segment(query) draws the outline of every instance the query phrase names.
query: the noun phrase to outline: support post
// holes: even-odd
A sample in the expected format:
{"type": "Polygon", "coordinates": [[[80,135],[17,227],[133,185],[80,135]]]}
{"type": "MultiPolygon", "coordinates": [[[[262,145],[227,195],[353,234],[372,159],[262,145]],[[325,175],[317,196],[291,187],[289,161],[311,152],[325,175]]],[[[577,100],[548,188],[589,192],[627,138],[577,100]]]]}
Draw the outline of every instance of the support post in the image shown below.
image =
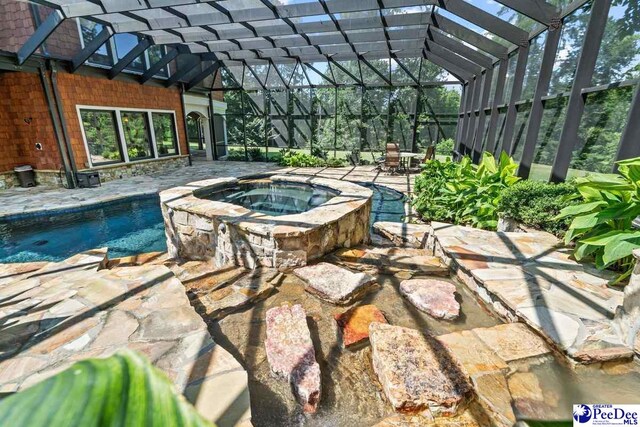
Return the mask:
{"type": "Polygon", "coordinates": [[[583,88],[590,86],[602,39],[607,21],[612,0],[594,0],[591,9],[591,13],[577,67],[567,107],[565,120],[551,175],[551,182],[560,182],[565,180],[570,165],[572,154],[578,140],[578,132],[585,106],[585,99],[582,93],[583,88]]]}
{"type": "Polygon", "coordinates": [[[502,104],[503,100],[505,82],[508,65],[508,58],[500,61],[496,86],[496,89],[489,121],[486,151],[493,154],[496,146],[496,138],[497,126],[499,115],[498,107],[502,104]]]}
{"type": "Polygon", "coordinates": [[[523,152],[518,171],[518,176],[525,179],[529,177],[542,120],[544,113],[544,105],[541,98],[546,95],[549,89],[552,74],[560,38],[562,31],[562,26],[555,28],[549,28],[544,50],[543,57],[529,116],[528,123],[523,152]]]}
{"type": "Polygon", "coordinates": [[[484,126],[486,121],[486,114],[484,110],[487,107],[491,89],[494,69],[489,67],[484,74],[484,78],[482,95],[482,99],[481,99],[475,135],[475,140],[473,146],[473,151],[472,158],[475,163],[479,162],[482,156],[482,146],[484,126]]]}
{"type": "MultiPolygon", "coordinates": [[[[622,135],[620,145],[616,157],[617,161],[636,157],[640,156],[640,83],[637,83],[630,108],[626,125],[622,135]]],[[[617,165],[614,165],[614,173],[617,169],[617,165]]]]}
{"type": "MultiPolygon", "coordinates": [[[[517,116],[517,109],[516,104],[520,99],[522,92],[527,63],[528,62],[529,44],[525,47],[519,47],[517,61],[514,76],[513,86],[505,119],[505,131],[503,137],[503,149],[508,155],[512,155],[514,134],[515,130],[515,124],[517,116]]],[[[498,155],[501,153],[495,153],[498,155]]]]}

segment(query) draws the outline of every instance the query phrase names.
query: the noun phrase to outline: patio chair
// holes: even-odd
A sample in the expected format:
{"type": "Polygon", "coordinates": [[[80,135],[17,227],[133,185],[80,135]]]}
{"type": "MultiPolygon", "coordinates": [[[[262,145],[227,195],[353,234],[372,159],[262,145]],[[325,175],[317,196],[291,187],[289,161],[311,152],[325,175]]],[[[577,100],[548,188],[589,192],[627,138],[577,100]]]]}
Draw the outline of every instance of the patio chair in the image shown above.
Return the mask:
{"type": "Polygon", "coordinates": [[[398,172],[400,168],[400,151],[398,143],[390,143],[386,145],[386,150],[384,166],[384,170],[388,172],[393,174],[398,172]]]}

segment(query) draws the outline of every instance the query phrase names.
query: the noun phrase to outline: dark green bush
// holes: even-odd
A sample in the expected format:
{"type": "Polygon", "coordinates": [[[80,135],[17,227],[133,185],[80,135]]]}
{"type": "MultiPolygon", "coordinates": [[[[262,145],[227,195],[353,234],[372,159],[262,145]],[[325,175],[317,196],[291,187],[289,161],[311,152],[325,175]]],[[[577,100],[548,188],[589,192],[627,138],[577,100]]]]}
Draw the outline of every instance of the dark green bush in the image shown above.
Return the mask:
{"type": "Polygon", "coordinates": [[[435,150],[437,155],[451,156],[454,148],[454,140],[450,138],[441,141],[437,143],[436,148],[435,150]]]}
{"type": "Polygon", "coordinates": [[[526,226],[546,231],[560,237],[564,236],[571,222],[568,218],[559,219],[555,218],[563,208],[575,204],[578,197],[577,189],[573,183],[552,184],[539,181],[525,180],[503,190],[500,202],[498,204],[498,213],[506,217],[512,218],[526,226]]]}

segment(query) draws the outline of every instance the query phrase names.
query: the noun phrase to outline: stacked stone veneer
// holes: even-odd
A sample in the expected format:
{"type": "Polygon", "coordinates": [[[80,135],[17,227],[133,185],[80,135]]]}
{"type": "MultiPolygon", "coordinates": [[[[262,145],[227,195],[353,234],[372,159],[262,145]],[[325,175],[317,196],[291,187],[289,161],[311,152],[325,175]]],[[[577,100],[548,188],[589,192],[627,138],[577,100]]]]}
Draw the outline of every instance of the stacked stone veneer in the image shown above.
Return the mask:
{"type": "Polygon", "coordinates": [[[217,267],[232,264],[244,266],[248,268],[265,267],[288,268],[305,265],[310,261],[341,247],[349,247],[368,242],[372,191],[352,183],[330,179],[275,175],[270,177],[274,181],[285,181],[325,186],[338,191],[339,195],[335,196],[326,203],[309,211],[295,215],[271,216],[252,211],[241,206],[198,198],[198,194],[220,187],[236,185],[238,178],[224,178],[201,181],[160,192],[161,204],[165,225],[169,256],[184,260],[201,260],[210,261],[217,267]]]}
{"type": "Polygon", "coordinates": [[[101,182],[106,182],[119,179],[135,176],[166,172],[179,169],[189,165],[189,158],[186,156],[174,156],[165,158],[145,160],[136,162],[99,167],[83,170],[87,172],[97,172],[100,174],[101,182]]]}

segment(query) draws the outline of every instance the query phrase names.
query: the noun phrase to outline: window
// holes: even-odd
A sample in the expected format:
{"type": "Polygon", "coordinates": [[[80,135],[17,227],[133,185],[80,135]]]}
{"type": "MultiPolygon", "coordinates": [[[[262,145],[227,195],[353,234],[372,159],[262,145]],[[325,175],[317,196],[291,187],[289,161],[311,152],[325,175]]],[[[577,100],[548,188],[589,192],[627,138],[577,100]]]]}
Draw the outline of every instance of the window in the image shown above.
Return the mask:
{"type": "Polygon", "coordinates": [[[163,156],[178,155],[176,130],[174,124],[174,115],[171,113],[158,113],[154,112],[152,115],[153,125],[158,156],[163,156]]]}
{"type": "MultiPolygon", "coordinates": [[[[114,43],[116,60],[118,61],[125,57],[126,55],[140,43],[140,39],[135,35],[127,33],[119,33],[114,35],[113,39],[114,43]]],[[[129,70],[144,71],[144,55],[140,55],[125,67],[129,70]]]]}
{"type": "Polygon", "coordinates": [[[122,162],[124,160],[121,145],[118,136],[115,111],[83,110],[81,116],[83,128],[91,163],[93,166],[98,165],[122,162]]]}
{"type": "Polygon", "coordinates": [[[177,133],[175,123],[175,112],[156,111],[109,109],[78,108],[91,167],[123,162],[131,162],[179,154],[177,133]]]}
{"type": "MultiPolygon", "coordinates": [[[[80,17],[79,23],[83,44],[85,46],[98,36],[104,28],[103,25],[80,17]]],[[[100,48],[89,58],[88,62],[95,64],[108,66],[112,65],[111,55],[109,41],[100,46],[100,48]]]]}
{"type": "Polygon", "coordinates": [[[146,112],[138,112],[122,111],[121,115],[124,137],[126,143],[128,156],[130,161],[146,159],[154,157],[151,142],[147,114],[146,112]]]}

